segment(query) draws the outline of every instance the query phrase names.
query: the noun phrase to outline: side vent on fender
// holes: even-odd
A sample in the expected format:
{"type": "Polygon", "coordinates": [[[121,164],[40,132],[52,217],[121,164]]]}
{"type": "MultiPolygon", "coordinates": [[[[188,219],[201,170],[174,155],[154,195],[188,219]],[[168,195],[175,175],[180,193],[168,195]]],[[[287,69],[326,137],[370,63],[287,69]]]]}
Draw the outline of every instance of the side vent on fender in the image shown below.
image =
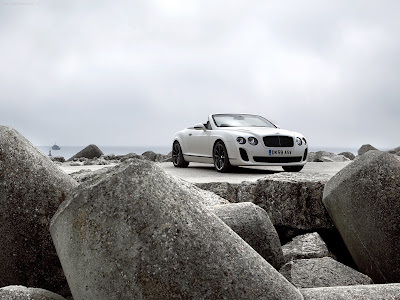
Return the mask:
{"type": "Polygon", "coordinates": [[[304,152],[303,159],[304,162],[307,158],[308,152],[308,148],[306,148],[304,152]]]}
{"type": "Polygon", "coordinates": [[[240,154],[243,161],[249,161],[248,155],[245,149],[241,148],[238,150],[240,150],[240,154]]]}

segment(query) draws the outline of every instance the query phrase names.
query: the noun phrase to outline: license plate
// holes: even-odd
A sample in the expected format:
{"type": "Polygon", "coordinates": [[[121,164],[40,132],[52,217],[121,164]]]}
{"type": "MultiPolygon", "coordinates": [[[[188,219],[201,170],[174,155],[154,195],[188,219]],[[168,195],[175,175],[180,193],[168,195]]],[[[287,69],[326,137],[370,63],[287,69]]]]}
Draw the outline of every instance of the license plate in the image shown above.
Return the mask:
{"type": "Polygon", "coordinates": [[[292,150],[269,150],[269,155],[272,156],[279,155],[277,156],[286,155],[292,155],[292,150]]]}

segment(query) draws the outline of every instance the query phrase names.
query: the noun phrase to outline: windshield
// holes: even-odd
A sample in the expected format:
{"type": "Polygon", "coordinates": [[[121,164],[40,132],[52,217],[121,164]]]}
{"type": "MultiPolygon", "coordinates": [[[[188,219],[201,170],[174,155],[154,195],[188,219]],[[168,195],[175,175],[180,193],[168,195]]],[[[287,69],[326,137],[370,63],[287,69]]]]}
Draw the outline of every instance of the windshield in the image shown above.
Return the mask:
{"type": "Polygon", "coordinates": [[[260,116],[255,115],[237,114],[219,114],[212,116],[215,123],[217,127],[268,127],[277,128],[272,123],[260,116]]]}

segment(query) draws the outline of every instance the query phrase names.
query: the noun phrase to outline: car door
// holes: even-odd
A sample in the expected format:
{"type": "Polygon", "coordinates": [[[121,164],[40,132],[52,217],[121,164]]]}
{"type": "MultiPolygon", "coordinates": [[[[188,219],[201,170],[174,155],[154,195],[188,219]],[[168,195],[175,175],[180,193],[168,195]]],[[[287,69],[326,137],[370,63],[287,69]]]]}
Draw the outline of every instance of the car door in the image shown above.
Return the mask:
{"type": "Polygon", "coordinates": [[[187,154],[189,155],[201,157],[210,157],[209,148],[209,144],[210,132],[209,130],[203,131],[205,130],[191,129],[187,132],[188,136],[186,138],[187,142],[188,152],[187,154]]]}

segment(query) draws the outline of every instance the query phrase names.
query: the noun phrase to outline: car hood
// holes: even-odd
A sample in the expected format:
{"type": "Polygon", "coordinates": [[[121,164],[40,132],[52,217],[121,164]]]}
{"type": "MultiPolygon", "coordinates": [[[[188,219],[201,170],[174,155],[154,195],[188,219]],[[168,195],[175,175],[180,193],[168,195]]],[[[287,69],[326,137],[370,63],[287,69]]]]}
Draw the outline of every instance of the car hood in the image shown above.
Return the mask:
{"type": "Polygon", "coordinates": [[[297,133],[288,130],[277,128],[257,127],[223,127],[225,128],[220,128],[221,130],[232,131],[233,134],[235,132],[239,134],[241,133],[245,133],[258,136],[273,135],[277,134],[280,135],[293,136],[297,133]]]}

